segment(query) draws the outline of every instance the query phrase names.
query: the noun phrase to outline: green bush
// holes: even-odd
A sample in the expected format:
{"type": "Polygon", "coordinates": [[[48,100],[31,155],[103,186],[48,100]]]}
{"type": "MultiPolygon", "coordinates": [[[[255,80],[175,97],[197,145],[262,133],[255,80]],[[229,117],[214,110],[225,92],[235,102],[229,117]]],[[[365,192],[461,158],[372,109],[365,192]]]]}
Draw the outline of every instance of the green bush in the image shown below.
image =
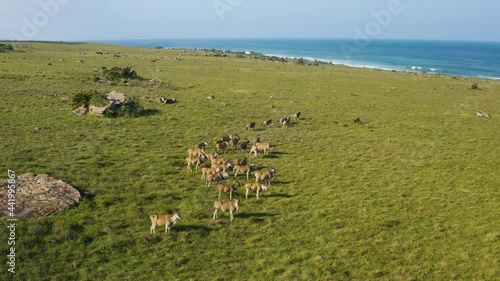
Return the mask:
{"type": "Polygon", "coordinates": [[[122,79],[137,79],[142,80],[142,77],[139,76],[135,70],[128,66],[123,68],[115,66],[109,69],[105,68],[107,67],[102,67],[102,74],[105,79],[111,81],[118,81],[122,79]]]}
{"type": "Polygon", "coordinates": [[[144,109],[140,104],[135,98],[131,98],[124,101],[118,109],[117,112],[117,116],[120,117],[137,117],[141,116],[141,115],[144,110],[144,109]]]}
{"type": "Polygon", "coordinates": [[[8,52],[10,51],[14,51],[14,49],[12,45],[4,44],[0,44],[0,53],[8,52]]]}
{"type": "Polygon", "coordinates": [[[91,105],[90,104],[99,99],[105,98],[104,94],[101,93],[96,90],[91,90],[87,91],[81,91],[77,92],[73,98],[72,103],[73,108],[77,108],[83,105],[87,108],[91,105]]]}
{"type": "Polygon", "coordinates": [[[130,67],[126,67],[122,69],[121,70],[121,74],[122,78],[133,79],[137,79],[139,78],[135,70],[134,70],[130,67]]]}

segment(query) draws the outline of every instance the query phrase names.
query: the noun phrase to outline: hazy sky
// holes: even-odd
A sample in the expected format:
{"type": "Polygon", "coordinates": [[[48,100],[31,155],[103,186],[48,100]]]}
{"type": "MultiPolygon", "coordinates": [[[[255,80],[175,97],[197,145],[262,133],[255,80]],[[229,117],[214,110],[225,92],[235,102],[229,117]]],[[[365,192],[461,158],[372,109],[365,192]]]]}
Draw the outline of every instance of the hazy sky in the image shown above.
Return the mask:
{"type": "Polygon", "coordinates": [[[500,1],[494,0],[302,0],[141,0],[0,0],[0,39],[61,40],[151,39],[181,38],[352,38],[366,34],[373,38],[422,39],[500,41],[500,1]]]}

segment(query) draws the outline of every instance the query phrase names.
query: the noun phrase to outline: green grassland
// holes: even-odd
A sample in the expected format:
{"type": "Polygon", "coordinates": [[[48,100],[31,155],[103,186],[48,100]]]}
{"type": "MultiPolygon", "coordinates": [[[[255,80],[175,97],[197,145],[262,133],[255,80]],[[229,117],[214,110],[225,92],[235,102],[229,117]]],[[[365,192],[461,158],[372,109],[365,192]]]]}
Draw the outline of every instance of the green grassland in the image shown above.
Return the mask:
{"type": "MultiPolygon", "coordinates": [[[[12,275],[3,261],[0,280],[399,280],[498,280],[500,249],[500,172],[500,81],[362,69],[324,64],[317,66],[300,65],[295,62],[280,63],[258,58],[242,58],[233,53],[221,58],[211,51],[146,49],[93,44],[14,43],[16,52],[0,53],[0,172],[5,179],[9,168],[19,174],[27,172],[46,173],[78,188],[84,196],[79,206],[45,218],[19,220],[16,235],[17,273],[12,275]],[[268,191],[262,192],[260,200],[244,197],[244,189],[235,192],[241,206],[231,224],[227,213],[221,213],[218,220],[212,220],[213,202],[218,197],[215,188],[205,189],[199,172],[187,172],[184,162],[189,148],[202,141],[213,143],[219,138],[230,133],[252,140],[258,134],[272,145],[270,155],[250,159],[260,169],[273,167],[278,171],[268,191]],[[115,89],[136,97],[151,114],[135,118],[78,117],[72,112],[71,101],[76,92],[86,90],[109,92],[115,89]],[[121,82],[114,86],[97,85],[92,81],[97,69],[104,66],[130,66],[146,80],[121,82]],[[149,213],[168,213],[172,207],[178,209],[183,217],[166,236],[158,226],[157,234],[149,234],[149,213]],[[278,127],[277,119],[292,115],[301,110],[303,118],[287,128],[278,127]],[[167,105],[156,102],[158,95],[176,99],[179,103],[167,105]],[[258,122],[255,131],[245,131],[245,125],[250,121],[258,122]],[[476,110],[488,111],[492,118],[475,117],[476,110]],[[270,128],[263,128],[262,121],[273,118],[274,122],[270,128]],[[470,89],[475,82],[480,90],[470,89]]],[[[0,252],[6,261],[8,229],[0,227],[0,252]]],[[[230,150],[224,157],[231,159],[241,154],[230,150]]]]}

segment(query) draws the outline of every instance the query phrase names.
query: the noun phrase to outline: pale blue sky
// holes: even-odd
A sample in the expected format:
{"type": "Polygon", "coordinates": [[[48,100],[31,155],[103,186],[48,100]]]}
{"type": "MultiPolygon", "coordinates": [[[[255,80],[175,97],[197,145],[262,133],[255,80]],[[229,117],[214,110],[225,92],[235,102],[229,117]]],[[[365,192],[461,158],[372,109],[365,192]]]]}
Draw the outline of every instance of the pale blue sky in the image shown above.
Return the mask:
{"type": "Polygon", "coordinates": [[[182,1],[156,0],[0,0],[0,39],[59,40],[153,39],[182,38],[353,38],[362,32],[367,33],[373,38],[500,41],[500,1],[496,0],[303,0],[186,0],[182,1]]]}

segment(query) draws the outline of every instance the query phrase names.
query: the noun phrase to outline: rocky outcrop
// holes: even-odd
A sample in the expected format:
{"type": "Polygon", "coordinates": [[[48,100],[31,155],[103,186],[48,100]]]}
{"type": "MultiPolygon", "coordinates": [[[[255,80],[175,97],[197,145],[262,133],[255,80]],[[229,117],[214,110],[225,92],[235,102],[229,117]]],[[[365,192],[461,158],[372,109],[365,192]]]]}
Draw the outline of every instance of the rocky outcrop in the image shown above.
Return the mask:
{"type": "Polygon", "coordinates": [[[106,110],[112,110],[116,109],[119,104],[119,103],[113,100],[110,100],[108,104],[108,105],[100,107],[91,105],[89,108],[89,112],[96,115],[103,115],[106,110]]]}
{"type": "MultiPolygon", "coordinates": [[[[66,182],[52,178],[45,174],[39,174],[27,173],[18,176],[15,183],[15,199],[10,201],[15,203],[15,208],[13,213],[15,217],[29,218],[33,218],[45,216],[73,207],[80,201],[81,197],[80,192],[66,182]]],[[[8,180],[0,180],[0,216],[9,216],[10,212],[7,207],[9,202],[8,199],[8,180]]]]}

